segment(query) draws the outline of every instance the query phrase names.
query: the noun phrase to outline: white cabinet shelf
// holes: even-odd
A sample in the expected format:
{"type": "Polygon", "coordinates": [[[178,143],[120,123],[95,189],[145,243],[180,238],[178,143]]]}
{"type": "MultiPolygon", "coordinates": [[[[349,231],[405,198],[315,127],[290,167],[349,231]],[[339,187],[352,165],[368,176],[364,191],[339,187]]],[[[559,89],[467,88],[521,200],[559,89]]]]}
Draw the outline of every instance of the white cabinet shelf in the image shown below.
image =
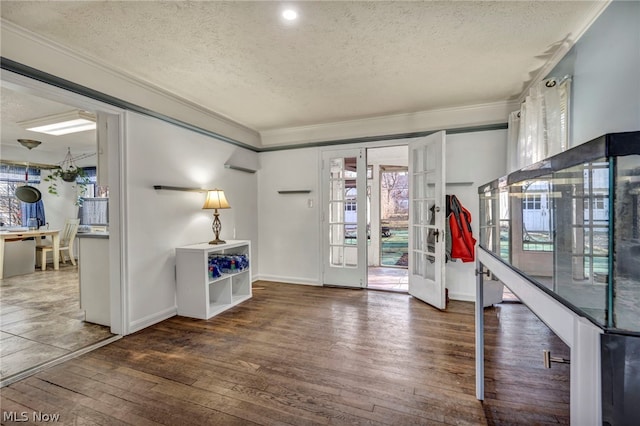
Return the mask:
{"type": "Polygon", "coordinates": [[[250,256],[251,250],[250,241],[238,240],[219,245],[211,245],[207,243],[197,244],[176,248],[177,296],[178,315],[202,319],[208,319],[252,297],[251,275],[251,261],[250,256]],[[237,272],[229,273],[223,273],[221,277],[209,279],[208,262],[210,256],[225,255],[245,255],[249,260],[248,267],[237,272]]]}

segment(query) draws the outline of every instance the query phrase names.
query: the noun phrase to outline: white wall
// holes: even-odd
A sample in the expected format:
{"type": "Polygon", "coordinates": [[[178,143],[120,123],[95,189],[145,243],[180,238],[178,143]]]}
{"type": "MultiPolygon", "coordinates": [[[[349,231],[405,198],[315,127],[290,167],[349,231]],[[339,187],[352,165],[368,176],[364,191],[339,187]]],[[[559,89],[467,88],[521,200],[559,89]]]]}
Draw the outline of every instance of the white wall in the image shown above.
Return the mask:
{"type": "Polygon", "coordinates": [[[570,51],[551,72],[550,76],[561,77],[565,75],[573,75],[570,123],[571,129],[571,147],[580,144],[607,133],[640,130],[640,1],[613,1],[570,51]]]}
{"type": "Polygon", "coordinates": [[[319,240],[320,236],[319,175],[319,148],[314,148],[298,149],[260,153],[260,162],[258,199],[259,207],[258,223],[259,233],[259,277],[263,279],[305,284],[320,284],[320,263],[319,240]],[[311,190],[310,194],[278,194],[277,190],[295,190],[297,189],[311,190]],[[309,199],[314,207],[309,208],[309,199]]]}
{"type": "MultiPolygon", "coordinates": [[[[259,233],[260,278],[296,283],[321,285],[320,256],[320,231],[319,180],[319,148],[306,148],[260,153],[261,169],[259,173],[259,233]],[[291,195],[279,195],[277,189],[312,189],[311,194],[291,195]],[[308,208],[308,198],[313,200],[314,208],[308,208]]],[[[446,193],[455,193],[463,204],[472,213],[472,224],[474,235],[478,236],[478,187],[505,174],[506,154],[506,130],[447,135],[447,182],[473,182],[466,186],[449,186],[446,193]]],[[[464,300],[475,300],[475,263],[452,262],[447,265],[447,283],[450,298],[464,300]]],[[[378,143],[372,146],[382,146],[378,143]]]]}
{"type": "MultiPolygon", "coordinates": [[[[492,131],[447,135],[446,150],[446,181],[450,183],[472,182],[472,185],[448,185],[446,189],[447,194],[455,194],[465,208],[470,211],[472,218],[471,224],[474,237],[478,240],[479,232],[479,206],[478,187],[504,175],[506,171],[506,152],[507,134],[506,130],[492,131]]],[[[475,300],[475,262],[465,263],[458,260],[454,262],[448,262],[446,268],[446,284],[449,291],[449,298],[456,300],[475,300]]]]}
{"type": "Polygon", "coordinates": [[[212,226],[213,210],[202,210],[205,193],[162,190],[153,190],[153,184],[196,188],[223,189],[232,209],[219,211],[222,224],[221,239],[234,239],[252,240],[252,260],[254,268],[258,269],[257,175],[223,168],[224,164],[234,151],[240,148],[153,118],[129,112],[127,116],[124,180],[127,203],[126,255],[128,267],[130,332],[142,328],[175,314],[175,247],[213,240],[212,226]]]}

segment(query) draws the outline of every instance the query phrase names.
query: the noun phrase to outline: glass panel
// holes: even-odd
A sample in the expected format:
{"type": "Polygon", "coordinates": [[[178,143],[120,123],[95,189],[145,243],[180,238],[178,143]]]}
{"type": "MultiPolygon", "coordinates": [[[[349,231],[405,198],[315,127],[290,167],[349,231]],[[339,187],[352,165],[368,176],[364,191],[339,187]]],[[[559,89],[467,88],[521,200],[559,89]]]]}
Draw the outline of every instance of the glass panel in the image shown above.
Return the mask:
{"type": "Polygon", "coordinates": [[[345,243],[345,232],[344,225],[340,224],[338,225],[330,225],[329,230],[330,232],[329,237],[329,241],[330,245],[341,245],[345,243]]]}
{"type": "Polygon", "coordinates": [[[425,265],[424,278],[431,280],[435,280],[435,265],[433,257],[425,254],[423,256],[423,261],[425,265]]]}
{"type": "Polygon", "coordinates": [[[413,275],[422,276],[423,274],[423,269],[424,269],[422,261],[422,253],[417,251],[413,251],[412,253],[413,259],[413,272],[412,270],[413,275]]]}
{"type": "Polygon", "coordinates": [[[522,194],[523,250],[528,251],[552,251],[552,237],[551,233],[553,228],[551,210],[552,203],[551,184],[549,180],[534,180],[523,185],[522,194]]]}
{"type": "Polygon", "coordinates": [[[358,252],[357,247],[350,247],[348,246],[344,248],[345,258],[345,266],[348,267],[356,267],[357,265],[357,256],[358,252]]]}
{"type": "Polygon", "coordinates": [[[613,281],[613,298],[612,302],[614,314],[613,326],[630,331],[640,331],[640,156],[636,155],[617,158],[615,181],[615,195],[616,203],[614,212],[615,218],[613,281]]]}
{"type": "Polygon", "coordinates": [[[429,145],[427,148],[425,156],[425,163],[424,170],[429,171],[435,170],[436,166],[436,161],[440,161],[439,160],[436,156],[436,146],[434,145],[429,145]]]}
{"type": "Polygon", "coordinates": [[[414,173],[418,173],[424,170],[424,150],[422,149],[417,149],[413,151],[413,171],[414,173]]]}
{"type": "Polygon", "coordinates": [[[424,176],[426,182],[425,186],[425,189],[424,198],[429,199],[435,199],[435,185],[433,182],[435,181],[435,177],[434,173],[429,173],[424,176]]]}
{"type": "Polygon", "coordinates": [[[356,245],[357,243],[357,224],[345,224],[344,226],[345,244],[348,245],[356,245]]]}
{"type": "Polygon", "coordinates": [[[413,177],[413,193],[414,199],[421,199],[425,198],[425,186],[422,174],[414,174],[413,177]]]}
{"type": "Polygon", "coordinates": [[[333,266],[342,267],[344,262],[343,256],[344,250],[344,248],[340,246],[333,246],[335,247],[330,247],[330,265],[333,266]]]}
{"type": "Polygon", "coordinates": [[[337,223],[344,222],[344,216],[345,206],[343,202],[330,202],[329,215],[329,223],[337,223]]]}
{"type": "Polygon", "coordinates": [[[411,247],[415,250],[424,250],[423,248],[425,244],[425,243],[422,237],[423,236],[422,227],[420,226],[414,226],[413,229],[413,247],[411,247]]]}
{"type": "Polygon", "coordinates": [[[344,159],[342,158],[334,158],[330,160],[330,178],[333,179],[342,179],[344,176],[344,159]]]}
{"type": "Polygon", "coordinates": [[[330,201],[341,201],[345,199],[345,184],[343,180],[330,180],[330,191],[329,195],[330,201]]]}
{"type": "Polygon", "coordinates": [[[356,189],[357,167],[357,157],[347,157],[345,158],[334,158],[330,160],[329,199],[329,246],[337,246],[344,245],[353,247],[330,247],[330,265],[339,267],[348,266],[357,266],[357,193],[356,189]],[[353,255],[355,249],[356,256],[353,255]]]}
{"type": "Polygon", "coordinates": [[[509,194],[507,188],[502,188],[498,190],[499,196],[498,200],[499,210],[499,253],[501,258],[507,261],[511,261],[510,254],[510,229],[511,223],[509,205],[509,194]]]}
{"type": "Polygon", "coordinates": [[[414,201],[414,223],[417,225],[426,225],[428,220],[426,205],[426,201],[414,201]]]}

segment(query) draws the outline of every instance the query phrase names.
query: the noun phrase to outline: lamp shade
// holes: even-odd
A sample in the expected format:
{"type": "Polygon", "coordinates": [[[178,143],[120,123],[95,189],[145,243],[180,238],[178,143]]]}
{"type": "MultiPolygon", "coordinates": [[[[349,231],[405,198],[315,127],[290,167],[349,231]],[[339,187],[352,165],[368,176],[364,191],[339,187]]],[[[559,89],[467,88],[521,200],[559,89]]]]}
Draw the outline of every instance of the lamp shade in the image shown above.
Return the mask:
{"type": "Polygon", "coordinates": [[[202,209],[226,209],[231,208],[226,198],[223,190],[214,189],[208,191],[206,199],[202,209]]]}

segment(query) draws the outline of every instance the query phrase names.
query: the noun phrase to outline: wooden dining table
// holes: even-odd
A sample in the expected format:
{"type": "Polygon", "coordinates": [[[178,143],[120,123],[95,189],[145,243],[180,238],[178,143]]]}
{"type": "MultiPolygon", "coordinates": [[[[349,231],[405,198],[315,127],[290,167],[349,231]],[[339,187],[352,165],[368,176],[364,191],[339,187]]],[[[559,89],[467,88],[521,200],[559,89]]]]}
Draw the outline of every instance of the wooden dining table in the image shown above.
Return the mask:
{"type": "Polygon", "coordinates": [[[4,272],[4,263],[5,241],[8,240],[21,240],[29,238],[35,238],[43,236],[51,236],[53,244],[53,262],[55,271],[59,269],[59,254],[60,234],[60,230],[38,230],[14,231],[11,230],[7,231],[0,231],[0,280],[3,276],[4,272]]]}

